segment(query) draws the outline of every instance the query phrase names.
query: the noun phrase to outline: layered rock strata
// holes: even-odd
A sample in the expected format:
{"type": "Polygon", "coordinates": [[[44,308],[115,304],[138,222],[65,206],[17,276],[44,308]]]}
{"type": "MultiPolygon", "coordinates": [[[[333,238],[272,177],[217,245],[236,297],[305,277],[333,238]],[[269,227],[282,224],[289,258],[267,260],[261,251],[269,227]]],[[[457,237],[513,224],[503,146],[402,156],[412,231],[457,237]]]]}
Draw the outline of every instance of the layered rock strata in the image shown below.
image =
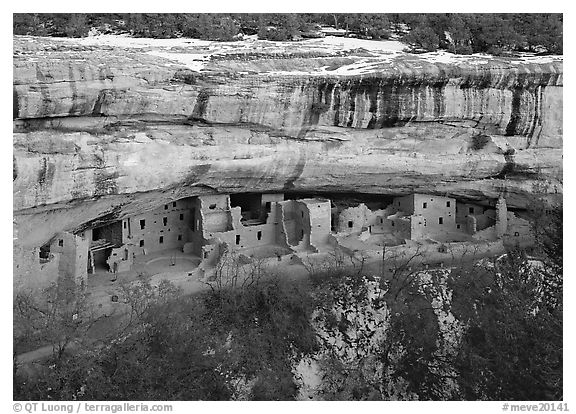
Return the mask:
{"type": "Polygon", "coordinates": [[[395,195],[417,192],[443,195],[482,202],[503,196],[510,208],[527,208],[534,190],[554,194],[562,193],[562,102],[563,68],[561,56],[538,59],[507,59],[486,57],[446,58],[437,54],[419,56],[366,50],[343,50],[262,42],[217,45],[202,43],[176,47],[122,47],[90,45],[80,41],[14,37],[14,216],[19,245],[25,250],[44,244],[60,231],[74,232],[154,208],[168,201],[199,194],[251,192],[348,192],[395,195]]]}

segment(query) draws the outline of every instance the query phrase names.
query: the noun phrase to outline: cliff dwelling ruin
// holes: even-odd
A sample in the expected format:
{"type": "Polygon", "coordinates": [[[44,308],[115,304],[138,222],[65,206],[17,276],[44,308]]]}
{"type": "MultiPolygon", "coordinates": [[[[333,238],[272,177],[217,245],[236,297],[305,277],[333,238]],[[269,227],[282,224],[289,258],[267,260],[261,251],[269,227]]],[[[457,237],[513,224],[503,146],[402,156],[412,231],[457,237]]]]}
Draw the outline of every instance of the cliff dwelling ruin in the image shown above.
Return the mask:
{"type": "Polygon", "coordinates": [[[507,78],[510,64],[499,58],[448,55],[446,62],[428,56],[370,50],[371,57],[338,47],[309,45],[306,53],[270,45],[239,60],[234,49],[183,44],[174,49],[152,44],[147,50],[125,45],[103,48],[74,40],[16,37],[14,42],[14,289],[48,286],[64,276],[87,288],[97,279],[111,280],[149,271],[155,275],[179,272],[196,280],[207,280],[231,251],[245,264],[262,260],[281,266],[313,260],[338,252],[379,261],[385,256],[419,249],[434,257],[467,250],[492,248],[494,255],[510,246],[530,247],[533,243],[527,212],[534,194],[562,197],[562,108],[563,66],[561,57],[524,59],[507,78]],[[191,67],[179,57],[207,54],[191,67]]]}
{"type": "Polygon", "coordinates": [[[137,264],[145,265],[162,259],[167,273],[176,259],[189,258],[189,270],[200,268],[203,274],[208,273],[217,266],[224,251],[235,251],[247,263],[255,259],[276,258],[279,262],[310,257],[340,249],[350,252],[377,253],[385,246],[409,249],[416,245],[426,245],[440,251],[448,244],[456,246],[471,246],[477,244],[503,242],[508,245],[532,246],[533,241],[529,222],[508,210],[504,198],[481,204],[459,201],[453,198],[419,193],[376,201],[344,203],[321,197],[285,198],[284,194],[247,193],[243,194],[224,194],[189,197],[169,202],[153,210],[75,233],[61,232],[50,242],[36,249],[34,255],[21,255],[20,260],[23,268],[35,269],[42,280],[48,281],[61,277],[73,278],[78,285],[85,287],[89,278],[129,272],[137,264]]]}
{"type": "Polygon", "coordinates": [[[548,401],[545,405],[565,411],[564,315],[563,196],[563,13],[347,13],[331,10],[319,13],[13,13],[13,77],[12,192],[13,299],[12,378],[13,409],[28,408],[22,401],[47,401],[48,411],[113,407],[125,400],[123,408],[171,410],[191,401],[493,401],[548,401]]]}

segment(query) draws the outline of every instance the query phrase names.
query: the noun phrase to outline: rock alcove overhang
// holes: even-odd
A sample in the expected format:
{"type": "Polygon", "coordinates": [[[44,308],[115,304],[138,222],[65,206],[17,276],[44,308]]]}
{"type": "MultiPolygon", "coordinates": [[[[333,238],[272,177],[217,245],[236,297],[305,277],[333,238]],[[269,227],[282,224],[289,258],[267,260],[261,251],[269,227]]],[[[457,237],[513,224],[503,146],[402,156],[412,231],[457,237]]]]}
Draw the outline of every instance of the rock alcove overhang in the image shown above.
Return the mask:
{"type": "Polygon", "coordinates": [[[349,53],[343,61],[341,56],[310,54],[244,54],[241,60],[224,55],[208,61],[200,73],[168,59],[154,56],[144,50],[89,46],[49,39],[15,39],[14,78],[14,218],[21,242],[31,246],[41,245],[60,231],[79,231],[151,209],[180,198],[211,193],[274,192],[345,193],[399,195],[420,192],[484,202],[504,195],[510,208],[527,208],[536,189],[555,195],[562,192],[562,60],[556,57],[544,63],[485,58],[485,62],[440,63],[409,55],[399,55],[391,60],[374,55],[369,59],[349,53]],[[340,74],[344,65],[368,65],[367,74],[340,74]],[[328,62],[334,70],[319,74],[317,68],[328,62]]]}

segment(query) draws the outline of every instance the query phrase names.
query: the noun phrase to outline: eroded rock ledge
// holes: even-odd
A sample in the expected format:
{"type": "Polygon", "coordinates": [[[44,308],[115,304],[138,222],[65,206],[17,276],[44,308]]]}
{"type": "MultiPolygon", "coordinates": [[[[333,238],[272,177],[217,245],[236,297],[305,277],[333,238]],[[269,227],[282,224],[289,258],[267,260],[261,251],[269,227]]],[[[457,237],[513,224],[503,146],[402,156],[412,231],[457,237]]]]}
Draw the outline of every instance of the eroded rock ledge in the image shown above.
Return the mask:
{"type": "Polygon", "coordinates": [[[360,49],[344,51],[310,42],[291,45],[268,42],[213,44],[191,41],[188,45],[136,47],[99,46],[80,41],[21,37],[14,37],[14,214],[20,244],[37,248],[60,231],[70,231],[152,209],[168,201],[201,194],[250,192],[349,192],[396,195],[423,192],[479,201],[504,197],[511,208],[526,208],[535,189],[551,193],[562,193],[562,104],[563,66],[561,57],[539,59],[499,59],[487,57],[446,58],[437,54],[419,55],[360,49]]]}

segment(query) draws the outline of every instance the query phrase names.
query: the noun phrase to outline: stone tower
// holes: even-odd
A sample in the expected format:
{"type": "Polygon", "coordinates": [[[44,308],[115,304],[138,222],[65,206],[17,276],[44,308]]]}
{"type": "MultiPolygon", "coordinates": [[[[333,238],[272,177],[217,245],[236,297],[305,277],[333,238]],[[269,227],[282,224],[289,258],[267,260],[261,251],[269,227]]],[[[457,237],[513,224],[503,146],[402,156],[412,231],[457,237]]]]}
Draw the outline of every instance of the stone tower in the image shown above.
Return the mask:
{"type": "Polygon", "coordinates": [[[503,237],[507,230],[507,207],[505,199],[501,195],[496,204],[496,225],[495,223],[496,236],[499,238],[503,237]]]}

